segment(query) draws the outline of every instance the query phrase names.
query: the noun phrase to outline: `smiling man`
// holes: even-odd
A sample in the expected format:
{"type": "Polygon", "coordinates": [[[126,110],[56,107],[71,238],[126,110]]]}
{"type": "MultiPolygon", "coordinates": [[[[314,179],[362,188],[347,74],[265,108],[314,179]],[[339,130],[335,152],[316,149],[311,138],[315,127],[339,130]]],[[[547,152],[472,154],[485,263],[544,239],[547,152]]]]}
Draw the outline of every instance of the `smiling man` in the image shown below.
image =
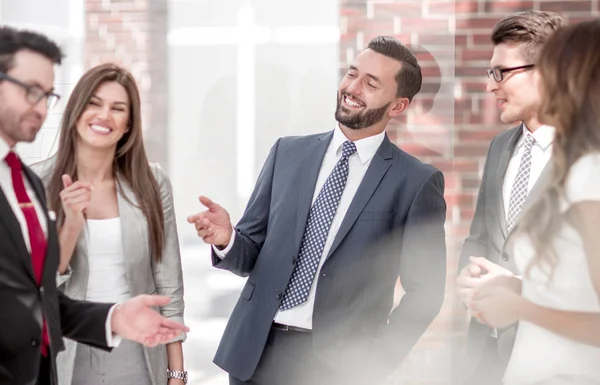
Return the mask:
{"type": "MultiPolygon", "coordinates": [[[[496,97],[502,123],[520,122],[517,126],[493,139],[487,156],[475,214],[469,236],[466,240],[460,257],[458,287],[462,302],[469,308],[473,289],[489,279],[501,274],[512,277],[514,285],[520,288],[520,279],[514,275],[516,268],[511,255],[503,250],[507,236],[515,226],[524,203],[535,197],[541,183],[536,183],[546,175],[546,166],[551,155],[551,147],[554,137],[554,128],[540,123],[538,119],[540,96],[534,80],[535,63],[538,53],[548,37],[562,25],[561,16],[550,12],[528,11],[504,17],[494,28],[491,38],[494,45],[488,76],[487,90],[496,97]]],[[[505,330],[491,329],[472,318],[469,328],[468,341],[467,384],[499,384],[512,349],[516,327],[511,327],[505,330]]]]}
{"type": "Polygon", "coordinates": [[[212,261],[215,266],[249,278],[228,323],[214,362],[230,374],[230,384],[288,385],[305,384],[379,384],[403,359],[438,313],[444,298],[445,274],[445,223],[444,179],[441,172],[419,161],[392,144],[384,132],[388,122],[405,110],[421,86],[421,71],[416,59],[408,49],[392,37],[377,37],[356,58],[341,82],[337,97],[336,124],[332,131],[323,134],[279,139],[270,152],[242,218],[234,228],[226,210],[204,196],[199,199],[209,210],[188,217],[203,241],[213,245],[212,261]],[[394,289],[399,276],[406,293],[392,312],[394,289]]]}

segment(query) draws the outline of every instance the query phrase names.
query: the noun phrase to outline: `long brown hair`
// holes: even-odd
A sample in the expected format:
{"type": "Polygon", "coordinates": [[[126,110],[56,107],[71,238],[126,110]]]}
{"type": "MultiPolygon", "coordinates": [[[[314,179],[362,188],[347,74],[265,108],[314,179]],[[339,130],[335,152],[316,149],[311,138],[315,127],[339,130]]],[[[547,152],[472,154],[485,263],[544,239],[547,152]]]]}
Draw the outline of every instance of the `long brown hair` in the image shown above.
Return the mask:
{"type": "Polygon", "coordinates": [[[540,74],[542,99],[540,109],[540,120],[557,128],[553,146],[551,181],[542,195],[524,215],[518,226],[518,232],[527,233],[531,239],[536,252],[528,271],[535,265],[539,265],[551,277],[559,258],[552,245],[552,241],[566,218],[560,211],[560,203],[564,196],[564,186],[570,169],[576,161],[587,154],[600,151],[600,38],[600,19],[570,26],[560,30],[551,36],[541,51],[537,65],[540,74]]]}
{"type": "Polygon", "coordinates": [[[63,188],[62,175],[66,174],[70,175],[73,181],[77,181],[77,150],[78,136],[76,125],[94,93],[101,84],[108,82],[115,82],[123,86],[128,95],[130,103],[128,130],[118,142],[113,165],[113,173],[119,190],[123,189],[117,176],[119,176],[128,184],[133,192],[137,201],[137,207],[141,210],[147,221],[150,241],[150,248],[157,261],[161,260],[164,241],[164,218],[159,186],[148,162],[144,147],[142,136],[140,98],[136,83],[130,72],[114,64],[103,64],[92,68],[85,73],[75,86],[67,103],[60,127],[60,139],[56,160],[47,190],[50,207],[56,211],[59,226],[63,224],[65,219],[60,197],[60,193],[63,188]]]}

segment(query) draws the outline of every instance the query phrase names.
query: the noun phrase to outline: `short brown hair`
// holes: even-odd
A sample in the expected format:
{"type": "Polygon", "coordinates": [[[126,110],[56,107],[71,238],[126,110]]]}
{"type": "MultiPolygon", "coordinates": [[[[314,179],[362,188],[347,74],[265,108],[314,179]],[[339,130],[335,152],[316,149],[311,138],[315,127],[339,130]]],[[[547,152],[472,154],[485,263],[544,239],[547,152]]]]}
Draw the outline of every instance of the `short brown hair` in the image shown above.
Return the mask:
{"type": "Polygon", "coordinates": [[[494,45],[498,45],[504,43],[510,43],[523,44],[522,53],[525,59],[534,64],[541,48],[551,34],[563,26],[564,22],[561,16],[552,12],[535,11],[531,10],[510,15],[503,18],[494,28],[492,32],[491,39],[494,45]]]}
{"type": "Polygon", "coordinates": [[[39,33],[25,30],[20,30],[7,26],[0,26],[0,72],[7,72],[12,69],[13,65],[14,55],[21,50],[29,50],[42,55],[48,58],[55,64],[60,65],[64,54],[57,44],[44,35],[39,33]]]}
{"type": "Polygon", "coordinates": [[[421,68],[416,58],[412,52],[398,40],[389,36],[378,36],[370,41],[367,48],[372,50],[378,53],[396,60],[402,63],[402,66],[395,78],[397,82],[397,97],[405,97],[412,101],[413,97],[420,91],[422,84],[422,75],[421,68]]]}

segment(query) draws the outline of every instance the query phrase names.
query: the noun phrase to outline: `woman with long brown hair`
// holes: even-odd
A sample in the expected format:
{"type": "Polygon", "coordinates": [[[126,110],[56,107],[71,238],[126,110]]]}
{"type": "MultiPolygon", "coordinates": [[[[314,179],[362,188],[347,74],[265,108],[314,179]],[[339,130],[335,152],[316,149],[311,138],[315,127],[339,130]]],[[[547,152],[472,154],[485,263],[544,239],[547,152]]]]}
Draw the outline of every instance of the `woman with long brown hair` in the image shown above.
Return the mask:
{"type": "MultiPolygon", "coordinates": [[[[164,316],[182,322],[184,309],[182,272],[171,186],[168,178],[158,166],[148,162],[143,144],[139,93],[134,78],[127,70],[111,64],[103,64],[88,70],[76,85],[67,104],[61,124],[59,148],[56,155],[33,166],[45,184],[50,209],[56,211],[61,251],[58,280],[58,287],[72,298],[106,302],[120,302],[139,294],[163,294],[171,297],[171,303],[159,310],[164,316]]],[[[125,340],[110,353],[66,340],[66,351],[60,354],[57,361],[60,384],[133,384],[172,385],[184,383],[182,340],[186,337],[182,335],[165,347],[146,348],[125,340]]]]}
{"type": "Polygon", "coordinates": [[[481,321],[499,329],[519,321],[517,336],[505,377],[505,384],[600,384],[600,30],[600,19],[567,27],[555,33],[543,48],[536,66],[542,101],[540,115],[543,122],[556,128],[551,173],[544,192],[524,213],[517,227],[507,241],[517,264],[523,274],[521,292],[516,292],[503,277],[493,279],[476,291],[474,297],[474,315],[481,321]]]}

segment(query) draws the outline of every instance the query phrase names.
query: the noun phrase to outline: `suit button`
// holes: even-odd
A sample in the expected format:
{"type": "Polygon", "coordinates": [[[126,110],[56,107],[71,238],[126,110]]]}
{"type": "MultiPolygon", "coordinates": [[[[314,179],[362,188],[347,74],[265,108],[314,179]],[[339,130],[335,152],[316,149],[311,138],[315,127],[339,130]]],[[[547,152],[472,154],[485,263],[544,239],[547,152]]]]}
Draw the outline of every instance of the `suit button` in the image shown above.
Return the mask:
{"type": "Polygon", "coordinates": [[[504,251],[501,255],[502,260],[507,261],[510,259],[510,254],[509,254],[505,252],[504,251]]]}
{"type": "Polygon", "coordinates": [[[45,291],[43,286],[42,288],[41,286],[40,290],[40,294],[42,294],[43,295],[45,291]]]}
{"type": "Polygon", "coordinates": [[[281,292],[278,292],[277,295],[277,299],[282,299],[283,295],[281,292]]]}
{"type": "Polygon", "coordinates": [[[40,340],[37,338],[32,338],[31,341],[31,346],[35,348],[39,347],[40,345],[40,340]]]}
{"type": "Polygon", "coordinates": [[[326,277],[326,273],[322,273],[322,277],[326,277]]]}
{"type": "Polygon", "coordinates": [[[292,260],[292,264],[295,265],[296,265],[297,261],[297,258],[294,257],[292,260]]]}

